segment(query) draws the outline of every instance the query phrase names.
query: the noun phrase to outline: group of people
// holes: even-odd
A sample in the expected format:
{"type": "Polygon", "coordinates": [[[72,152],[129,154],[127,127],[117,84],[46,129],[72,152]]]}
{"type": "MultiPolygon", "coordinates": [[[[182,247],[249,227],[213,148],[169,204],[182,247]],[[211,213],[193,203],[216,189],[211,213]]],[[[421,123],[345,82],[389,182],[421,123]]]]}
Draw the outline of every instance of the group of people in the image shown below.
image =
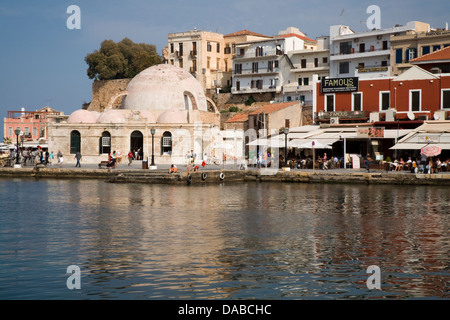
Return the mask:
{"type": "Polygon", "coordinates": [[[441,161],[439,157],[427,157],[423,154],[421,157],[414,160],[409,156],[406,162],[401,156],[400,160],[395,159],[391,164],[390,162],[390,168],[394,171],[410,170],[413,173],[428,173],[428,174],[446,171],[450,168],[450,158],[445,161],[441,161]]]}
{"type": "MultiPolygon", "coordinates": [[[[55,158],[54,152],[47,149],[44,150],[40,145],[35,151],[31,148],[19,148],[17,152],[17,150],[13,150],[10,154],[11,159],[15,159],[19,158],[19,162],[24,166],[28,164],[34,165],[41,164],[46,166],[48,165],[52,165],[55,158]]],[[[58,160],[58,165],[61,167],[64,159],[62,153],[58,150],[56,157],[58,160]]]]}

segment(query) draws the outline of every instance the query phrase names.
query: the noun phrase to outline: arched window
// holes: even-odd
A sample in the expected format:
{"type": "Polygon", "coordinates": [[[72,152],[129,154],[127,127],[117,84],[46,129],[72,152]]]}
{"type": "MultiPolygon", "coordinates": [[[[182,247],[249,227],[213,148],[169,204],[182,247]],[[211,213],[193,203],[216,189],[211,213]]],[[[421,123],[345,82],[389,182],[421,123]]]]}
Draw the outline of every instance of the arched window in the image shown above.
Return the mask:
{"type": "Polygon", "coordinates": [[[79,131],[75,130],[71,132],[70,137],[70,154],[76,154],[76,152],[81,152],[81,135],[79,131]]]}
{"type": "Polygon", "coordinates": [[[143,160],[144,155],[143,152],[143,134],[139,131],[134,131],[131,133],[130,140],[130,149],[133,153],[138,152],[138,159],[136,160],[143,160]]]}
{"type": "Polygon", "coordinates": [[[165,131],[162,137],[161,150],[162,148],[161,153],[163,155],[171,155],[172,153],[172,133],[165,131]]]}
{"type": "Polygon", "coordinates": [[[99,145],[99,154],[109,154],[111,151],[111,135],[109,132],[105,131],[104,133],[103,131],[101,138],[100,136],[99,145]]]}

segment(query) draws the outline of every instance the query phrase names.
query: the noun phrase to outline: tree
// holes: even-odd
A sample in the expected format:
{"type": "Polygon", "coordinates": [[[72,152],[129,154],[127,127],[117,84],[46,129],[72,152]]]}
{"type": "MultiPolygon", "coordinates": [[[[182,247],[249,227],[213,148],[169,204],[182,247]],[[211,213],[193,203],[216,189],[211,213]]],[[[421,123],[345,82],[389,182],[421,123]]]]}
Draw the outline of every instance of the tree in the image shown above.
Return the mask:
{"type": "Polygon", "coordinates": [[[121,42],[117,43],[111,40],[106,40],[102,42],[99,50],[96,50],[85,57],[85,61],[88,65],[87,74],[90,79],[103,80],[107,80],[128,78],[132,78],[145,69],[162,62],[162,58],[157,54],[155,45],[140,43],[136,43],[125,37],[121,42]]]}

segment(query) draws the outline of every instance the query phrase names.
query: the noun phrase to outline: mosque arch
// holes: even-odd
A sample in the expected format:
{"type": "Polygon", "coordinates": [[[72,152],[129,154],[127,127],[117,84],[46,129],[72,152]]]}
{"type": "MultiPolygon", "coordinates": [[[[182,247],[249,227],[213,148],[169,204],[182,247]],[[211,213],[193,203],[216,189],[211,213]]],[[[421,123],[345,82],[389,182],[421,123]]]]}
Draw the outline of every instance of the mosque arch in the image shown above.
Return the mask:
{"type": "Polygon", "coordinates": [[[99,154],[110,154],[111,152],[111,135],[108,131],[104,131],[99,139],[99,154]]]}
{"type": "Polygon", "coordinates": [[[213,100],[210,98],[206,97],[207,106],[207,110],[214,113],[219,114],[218,108],[217,107],[213,100]]]}
{"type": "Polygon", "coordinates": [[[188,91],[184,91],[183,95],[184,95],[185,106],[185,110],[198,110],[198,106],[195,98],[193,94],[192,93],[188,91]]]}
{"type": "Polygon", "coordinates": [[[137,131],[133,131],[130,136],[130,149],[134,154],[137,150],[138,154],[138,159],[135,160],[143,160],[144,155],[143,150],[143,139],[144,141],[143,135],[140,131],[136,130],[137,131]]]}
{"type": "Polygon", "coordinates": [[[76,154],[77,152],[81,152],[81,135],[79,131],[75,130],[73,130],[70,135],[70,154],[76,154]]]}
{"type": "Polygon", "coordinates": [[[172,133],[168,131],[167,131],[165,132],[164,132],[162,137],[161,140],[161,155],[171,155],[172,153],[172,133]]]}
{"type": "Polygon", "coordinates": [[[108,103],[104,111],[108,110],[113,109],[114,102],[120,97],[124,97],[124,96],[128,95],[128,91],[123,91],[113,96],[108,103]]]}

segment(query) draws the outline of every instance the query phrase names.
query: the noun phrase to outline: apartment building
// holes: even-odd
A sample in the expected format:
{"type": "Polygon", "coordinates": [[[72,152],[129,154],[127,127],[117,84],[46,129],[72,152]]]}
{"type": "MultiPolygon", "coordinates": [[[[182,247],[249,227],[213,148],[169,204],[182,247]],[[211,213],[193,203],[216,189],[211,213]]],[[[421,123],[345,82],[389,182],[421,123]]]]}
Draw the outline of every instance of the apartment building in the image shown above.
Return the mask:
{"type": "Polygon", "coordinates": [[[192,74],[200,83],[205,90],[210,89],[223,88],[226,86],[231,86],[232,68],[232,60],[235,53],[235,46],[236,42],[270,38],[270,37],[246,30],[242,30],[228,35],[194,29],[190,31],[177,33],[172,33],[168,35],[168,45],[165,49],[166,55],[166,62],[186,70],[192,74]]]}
{"type": "Polygon", "coordinates": [[[397,25],[394,27],[386,29],[376,29],[365,32],[355,32],[347,26],[337,25],[330,27],[330,78],[354,77],[358,77],[362,79],[390,77],[391,73],[391,36],[402,36],[412,31],[420,31],[428,29],[428,24],[412,21],[403,26],[397,25]]]}
{"type": "Polygon", "coordinates": [[[401,74],[413,65],[409,62],[412,60],[437,51],[446,47],[450,46],[450,31],[446,29],[431,29],[429,24],[424,24],[420,29],[408,31],[405,35],[395,35],[391,36],[391,75],[396,76],[401,74]]]}
{"type": "Polygon", "coordinates": [[[303,105],[312,105],[313,97],[313,79],[315,75],[319,81],[320,79],[329,76],[329,36],[317,37],[317,45],[309,49],[294,51],[287,54],[292,63],[287,81],[283,86],[283,101],[301,101],[303,105]]]}
{"type": "Polygon", "coordinates": [[[236,56],[233,61],[233,69],[232,94],[239,94],[271,93],[272,98],[282,98],[283,91],[283,87],[291,77],[291,69],[295,68],[289,56],[291,52],[303,50],[313,50],[317,49],[317,41],[308,38],[300,30],[292,27],[280,32],[276,37],[260,40],[243,42],[236,44],[236,56]]]}

